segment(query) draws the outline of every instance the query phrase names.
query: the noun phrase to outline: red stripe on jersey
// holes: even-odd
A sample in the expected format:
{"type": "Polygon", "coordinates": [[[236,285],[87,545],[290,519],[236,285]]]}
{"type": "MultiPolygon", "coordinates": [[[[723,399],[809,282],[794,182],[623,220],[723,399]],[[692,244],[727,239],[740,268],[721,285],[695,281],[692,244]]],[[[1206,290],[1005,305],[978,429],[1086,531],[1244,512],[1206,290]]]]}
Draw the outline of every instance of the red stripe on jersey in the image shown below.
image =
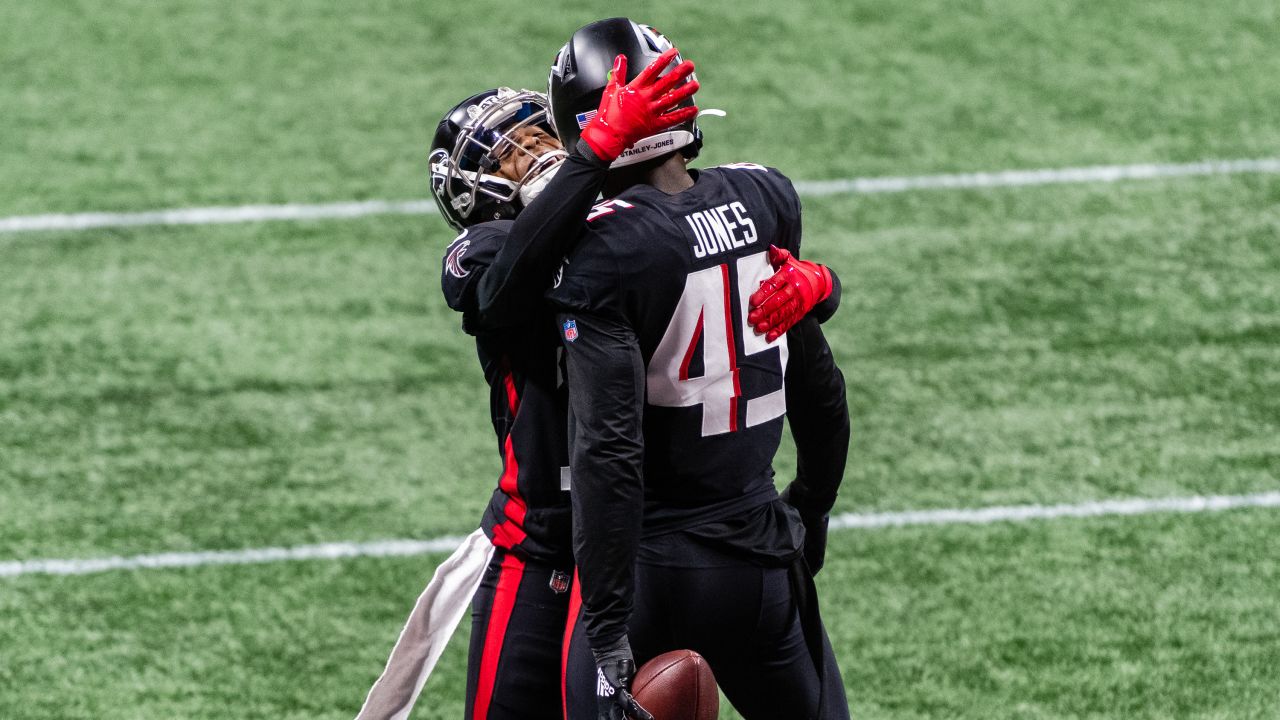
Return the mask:
{"type": "Polygon", "coordinates": [[[493,542],[495,546],[508,549],[512,549],[521,543],[527,538],[527,534],[520,526],[509,520],[507,520],[494,526],[492,530],[493,534],[493,542]]]}
{"type": "Polygon", "coordinates": [[[519,397],[515,384],[513,375],[509,370],[505,372],[504,383],[507,395],[509,411],[513,416],[517,413],[519,405],[519,397]]]}
{"type": "Polygon", "coordinates": [[[502,568],[490,612],[482,655],[473,715],[474,720],[486,720],[494,689],[498,665],[507,628],[513,612],[526,563],[513,554],[509,554],[502,560],[502,568]]]}
{"type": "Polygon", "coordinates": [[[562,698],[562,708],[564,720],[568,720],[567,703],[567,668],[570,652],[571,642],[580,612],[582,602],[580,584],[576,567],[575,569],[569,602],[568,615],[562,642],[561,679],[560,689],[562,698]]]}
{"type": "Polygon", "coordinates": [[[513,438],[508,434],[504,446],[504,472],[498,485],[509,498],[504,506],[504,514],[514,523],[523,525],[527,511],[527,504],[519,493],[518,482],[519,465],[515,456],[513,438]]]}
{"type": "MultiPolygon", "coordinates": [[[[504,382],[512,423],[508,428],[508,433],[504,443],[504,471],[499,483],[500,489],[509,497],[504,507],[504,513],[512,523],[522,526],[527,513],[527,504],[520,494],[518,484],[519,464],[516,458],[513,439],[511,433],[520,402],[513,375],[509,370],[505,373],[504,382]]],[[[521,530],[521,540],[524,534],[521,530]]]]}
{"type": "Polygon", "coordinates": [[[703,331],[703,321],[704,323],[703,311],[700,310],[698,319],[690,342],[679,369],[679,381],[687,381],[689,378],[689,368],[695,351],[703,331]]]}
{"type": "Polygon", "coordinates": [[[730,289],[731,288],[728,264],[720,265],[723,278],[725,316],[727,345],[730,370],[733,382],[733,395],[730,400],[730,411],[729,416],[730,432],[738,431],[738,401],[741,394],[739,371],[736,361],[736,340],[732,315],[732,305],[733,295],[730,289]]]}

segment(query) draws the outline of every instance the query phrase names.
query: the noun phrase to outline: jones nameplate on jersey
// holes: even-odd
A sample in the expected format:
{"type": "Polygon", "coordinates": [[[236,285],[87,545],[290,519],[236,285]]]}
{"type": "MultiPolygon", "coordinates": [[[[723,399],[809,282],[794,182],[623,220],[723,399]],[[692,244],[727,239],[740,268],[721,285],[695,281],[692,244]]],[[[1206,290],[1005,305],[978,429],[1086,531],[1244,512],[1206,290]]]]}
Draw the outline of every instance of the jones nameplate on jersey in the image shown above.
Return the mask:
{"type": "Polygon", "coordinates": [[[694,232],[695,241],[692,247],[695,257],[699,259],[755,243],[759,237],[754,222],[748,217],[745,206],[740,202],[735,201],[715,208],[695,212],[684,217],[694,232]]]}

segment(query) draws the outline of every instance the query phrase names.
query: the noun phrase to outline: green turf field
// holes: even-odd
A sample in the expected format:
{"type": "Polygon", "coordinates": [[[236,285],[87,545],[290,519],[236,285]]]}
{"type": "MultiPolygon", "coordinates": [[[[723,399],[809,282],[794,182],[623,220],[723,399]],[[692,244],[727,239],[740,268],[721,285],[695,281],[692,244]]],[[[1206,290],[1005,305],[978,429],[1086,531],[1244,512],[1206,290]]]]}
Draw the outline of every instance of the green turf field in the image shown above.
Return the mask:
{"type": "MultiPolygon", "coordinates": [[[[436,216],[0,234],[0,562],[459,535],[474,529],[499,467],[475,351],[437,291],[439,254],[453,233],[436,216]]],[[[845,284],[844,308],[826,327],[848,380],[855,432],[840,513],[1280,491],[1280,174],[807,198],[805,252],[836,267],[845,284]]],[[[0,0],[0,215],[425,197],[425,150],[440,113],[463,96],[498,83],[541,89],[554,52],[579,24],[618,12],[610,3],[269,2],[0,0]]],[[[635,2],[626,11],[666,31],[699,66],[700,105],[730,112],[707,120],[704,164],[746,160],[775,165],[797,180],[1280,156],[1280,14],[1273,2],[850,2],[704,2],[635,2]]],[[[837,532],[819,586],[856,718],[1272,718],[1280,716],[1280,512],[1257,510],[837,532]]],[[[438,556],[0,578],[0,718],[351,718],[438,556]]],[[[414,718],[461,718],[466,630],[461,630],[425,692],[414,718]]],[[[776,466],[784,479],[795,464],[786,446],[776,466]]]]}

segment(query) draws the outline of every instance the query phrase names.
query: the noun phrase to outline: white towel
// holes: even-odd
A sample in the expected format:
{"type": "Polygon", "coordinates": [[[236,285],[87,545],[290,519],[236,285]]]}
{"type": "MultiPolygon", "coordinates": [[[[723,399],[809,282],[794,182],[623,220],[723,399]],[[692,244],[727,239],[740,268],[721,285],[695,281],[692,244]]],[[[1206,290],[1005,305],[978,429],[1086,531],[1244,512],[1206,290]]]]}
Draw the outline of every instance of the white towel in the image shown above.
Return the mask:
{"type": "Polygon", "coordinates": [[[370,690],[356,720],[407,720],[419,694],[460,621],[467,610],[494,552],[494,547],[482,530],[476,530],[461,543],[458,549],[437,568],[431,580],[419,597],[392,651],[382,674],[370,690]]]}

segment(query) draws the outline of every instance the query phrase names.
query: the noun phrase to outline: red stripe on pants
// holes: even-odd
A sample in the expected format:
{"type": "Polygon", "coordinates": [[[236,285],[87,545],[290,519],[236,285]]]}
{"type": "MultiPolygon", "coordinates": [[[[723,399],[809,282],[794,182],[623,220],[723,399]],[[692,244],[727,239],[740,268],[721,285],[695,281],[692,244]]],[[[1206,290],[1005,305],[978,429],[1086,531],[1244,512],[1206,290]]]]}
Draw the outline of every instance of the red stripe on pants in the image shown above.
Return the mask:
{"type": "Polygon", "coordinates": [[[509,553],[502,561],[502,569],[490,613],[481,661],[473,715],[473,720],[486,720],[495,685],[498,666],[508,625],[512,615],[525,567],[524,561],[509,553]]]}
{"type": "Polygon", "coordinates": [[[568,720],[567,705],[567,667],[572,639],[581,607],[581,593],[578,575],[575,567],[568,610],[568,614],[562,646],[561,679],[561,686],[562,708],[564,720],[568,720]]]}

